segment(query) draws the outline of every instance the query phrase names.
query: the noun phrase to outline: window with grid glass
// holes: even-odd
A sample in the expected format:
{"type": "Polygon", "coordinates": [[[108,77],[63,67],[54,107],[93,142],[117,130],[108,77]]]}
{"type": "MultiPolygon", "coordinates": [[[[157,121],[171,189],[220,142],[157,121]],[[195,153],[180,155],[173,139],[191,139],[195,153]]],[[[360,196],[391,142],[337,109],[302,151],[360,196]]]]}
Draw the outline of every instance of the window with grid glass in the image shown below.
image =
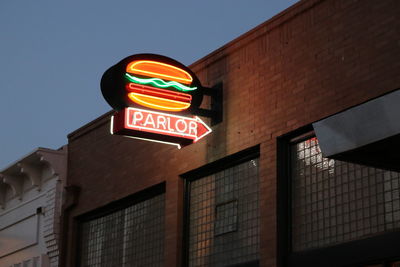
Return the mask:
{"type": "Polygon", "coordinates": [[[188,221],[189,225],[188,252],[188,266],[242,266],[239,264],[247,264],[252,263],[256,265],[259,258],[259,219],[260,215],[259,208],[259,188],[258,159],[253,159],[208,176],[197,179],[189,182],[188,186],[189,198],[189,216],[188,221]]]}
{"type": "Polygon", "coordinates": [[[81,226],[81,267],[132,266],[164,266],[164,246],[165,194],[161,194],[108,214],[82,223],[81,226]]]}
{"type": "Polygon", "coordinates": [[[314,248],[319,248],[365,238],[396,229],[400,227],[400,200],[399,187],[400,177],[399,173],[331,159],[323,157],[316,138],[314,137],[291,145],[291,188],[292,223],[291,227],[293,251],[301,251],[314,248]]]}

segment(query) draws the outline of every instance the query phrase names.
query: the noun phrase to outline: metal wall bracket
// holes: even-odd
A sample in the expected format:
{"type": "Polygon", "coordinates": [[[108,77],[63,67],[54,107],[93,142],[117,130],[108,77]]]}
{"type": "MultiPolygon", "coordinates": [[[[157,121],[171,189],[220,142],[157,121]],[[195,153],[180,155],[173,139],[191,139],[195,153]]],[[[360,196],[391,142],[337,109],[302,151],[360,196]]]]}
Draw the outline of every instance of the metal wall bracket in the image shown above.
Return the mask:
{"type": "Polygon", "coordinates": [[[209,109],[198,108],[195,114],[201,116],[211,118],[211,124],[212,126],[222,122],[223,118],[223,83],[219,83],[214,86],[210,88],[204,87],[203,88],[204,95],[210,96],[211,98],[211,108],[209,109]]]}

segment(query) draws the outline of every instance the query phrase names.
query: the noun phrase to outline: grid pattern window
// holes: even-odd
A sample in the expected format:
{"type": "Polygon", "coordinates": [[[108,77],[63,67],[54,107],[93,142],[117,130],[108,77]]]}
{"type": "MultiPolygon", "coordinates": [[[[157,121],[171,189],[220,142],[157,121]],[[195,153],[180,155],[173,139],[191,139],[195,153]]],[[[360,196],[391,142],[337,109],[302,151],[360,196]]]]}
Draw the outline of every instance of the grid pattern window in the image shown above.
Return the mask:
{"type": "Polygon", "coordinates": [[[313,248],[319,248],[373,236],[400,227],[400,199],[399,188],[400,178],[399,173],[331,159],[323,157],[318,144],[318,140],[315,137],[292,145],[292,169],[292,251],[300,251],[313,248]]]}
{"type": "Polygon", "coordinates": [[[101,217],[82,223],[81,260],[81,267],[132,266],[164,266],[164,246],[165,194],[161,194],[154,197],[101,217]]]}
{"type": "Polygon", "coordinates": [[[189,247],[188,256],[189,266],[229,266],[233,265],[238,266],[243,263],[256,262],[259,258],[259,233],[260,229],[259,194],[258,159],[254,159],[205,177],[189,182],[190,201],[189,222],[189,247]]]}

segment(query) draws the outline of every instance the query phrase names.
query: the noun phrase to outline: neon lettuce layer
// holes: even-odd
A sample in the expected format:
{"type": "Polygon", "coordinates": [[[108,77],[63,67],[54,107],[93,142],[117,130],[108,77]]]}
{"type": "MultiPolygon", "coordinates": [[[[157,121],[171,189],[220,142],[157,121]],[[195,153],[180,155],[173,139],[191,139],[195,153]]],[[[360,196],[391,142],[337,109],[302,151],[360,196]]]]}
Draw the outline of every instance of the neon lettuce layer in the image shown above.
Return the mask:
{"type": "Polygon", "coordinates": [[[141,84],[149,84],[160,88],[173,87],[181,91],[192,91],[197,89],[197,87],[189,87],[177,82],[173,81],[165,81],[161,79],[157,78],[142,78],[136,77],[127,73],[125,73],[126,76],[129,81],[134,83],[141,84]]]}

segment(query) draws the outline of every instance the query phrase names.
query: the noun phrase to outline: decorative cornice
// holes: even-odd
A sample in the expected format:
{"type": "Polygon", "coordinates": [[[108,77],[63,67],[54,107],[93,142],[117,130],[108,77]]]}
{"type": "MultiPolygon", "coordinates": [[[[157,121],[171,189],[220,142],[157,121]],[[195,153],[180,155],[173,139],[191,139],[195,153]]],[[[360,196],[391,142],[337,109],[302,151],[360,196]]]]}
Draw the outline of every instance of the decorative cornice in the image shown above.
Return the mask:
{"type": "Polygon", "coordinates": [[[0,178],[2,181],[4,183],[8,185],[12,188],[14,197],[18,197],[18,199],[22,199],[23,180],[23,177],[21,176],[12,176],[2,173],[0,173],[0,178]]]}
{"type": "Polygon", "coordinates": [[[39,148],[8,167],[0,171],[0,205],[3,209],[7,201],[6,197],[10,195],[9,191],[12,191],[12,198],[16,197],[21,200],[23,198],[24,188],[36,188],[39,192],[42,188],[42,184],[46,181],[56,176],[61,180],[64,180],[66,175],[66,149],[54,150],[43,148],[39,148]],[[26,185],[27,181],[29,181],[31,185],[26,185]]]}
{"type": "Polygon", "coordinates": [[[21,173],[26,175],[30,180],[32,184],[32,186],[37,186],[39,190],[41,186],[41,179],[42,171],[40,167],[31,165],[25,162],[24,162],[17,163],[17,166],[20,167],[20,171],[21,173]]]}

